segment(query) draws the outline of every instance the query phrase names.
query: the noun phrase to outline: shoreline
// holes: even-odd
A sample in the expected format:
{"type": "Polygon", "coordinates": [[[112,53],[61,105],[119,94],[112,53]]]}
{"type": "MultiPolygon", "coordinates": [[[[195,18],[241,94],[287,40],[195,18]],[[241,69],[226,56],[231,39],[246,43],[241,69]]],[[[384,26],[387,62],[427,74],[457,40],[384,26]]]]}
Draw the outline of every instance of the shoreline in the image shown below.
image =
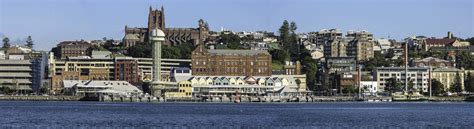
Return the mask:
{"type": "MultiPolygon", "coordinates": [[[[105,102],[121,102],[154,103],[235,103],[231,100],[210,98],[206,99],[166,99],[166,100],[149,97],[144,98],[138,97],[120,97],[108,98],[104,99],[104,97],[99,98],[93,98],[81,96],[0,96],[0,101],[82,101],[105,102]]],[[[429,98],[425,100],[419,100],[397,101],[393,100],[389,97],[379,97],[360,99],[360,100],[353,97],[331,96],[314,96],[310,97],[305,97],[294,99],[281,99],[275,101],[268,99],[261,99],[255,100],[251,98],[246,98],[239,102],[242,103],[309,103],[332,102],[474,102],[474,96],[453,96],[449,97],[443,96],[442,97],[438,96],[429,98]]]]}

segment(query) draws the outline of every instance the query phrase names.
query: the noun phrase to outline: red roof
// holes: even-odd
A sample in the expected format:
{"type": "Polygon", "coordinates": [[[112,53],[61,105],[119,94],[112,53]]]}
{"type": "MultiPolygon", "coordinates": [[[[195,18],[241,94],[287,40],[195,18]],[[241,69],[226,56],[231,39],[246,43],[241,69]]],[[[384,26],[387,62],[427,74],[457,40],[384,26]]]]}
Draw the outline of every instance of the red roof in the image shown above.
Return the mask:
{"type": "Polygon", "coordinates": [[[451,44],[455,42],[455,39],[426,39],[426,43],[428,44],[435,45],[447,45],[451,44]]]}

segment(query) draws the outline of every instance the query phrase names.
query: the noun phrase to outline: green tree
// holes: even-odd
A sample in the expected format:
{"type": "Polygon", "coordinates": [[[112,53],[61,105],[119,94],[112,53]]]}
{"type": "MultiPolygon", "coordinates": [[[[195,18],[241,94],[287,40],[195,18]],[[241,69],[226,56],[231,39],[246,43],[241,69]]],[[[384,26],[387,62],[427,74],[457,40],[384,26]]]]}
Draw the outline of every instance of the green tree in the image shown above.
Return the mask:
{"type": "Polygon", "coordinates": [[[279,61],[277,62],[283,63],[289,59],[289,56],[287,52],[283,50],[275,49],[273,50],[271,50],[269,51],[272,56],[272,60],[275,61],[279,61]]]}
{"type": "Polygon", "coordinates": [[[33,44],[34,46],[33,41],[31,36],[28,36],[26,40],[26,44],[27,42],[26,46],[30,48],[33,48],[33,44]]]}
{"type": "Polygon", "coordinates": [[[470,45],[473,46],[474,46],[474,37],[470,37],[472,38],[467,38],[466,41],[470,42],[470,45]]]}
{"type": "Polygon", "coordinates": [[[2,41],[3,41],[3,46],[2,47],[3,49],[7,49],[10,48],[11,44],[10,46],[10,41],[8,37],[4,37],[2,41]]]}
{"type": "Polygon", "coordinates": [[[452,92],[461,92],[462,90],[461,83],[461,79],[459,74],[457,74],[455,78],[454,82],[450,88],[449,90],[452,92]]]}
{"type": "Polygon", "coordinates": [[[152,56],[152,49],[153,47],[151,43],[137,43],[137,44],[133,46],[128,48],[127,51],[127,55],[132,57],[147,58],[151,58],[152,56]]]}
{"type": "Polygon", "coordinates": [[[474,92],[474,77],[469,71],[466,77],[464,85],[465,83],[465,90],[469,92],[474,92]]]}
{"type": "Polygon", "coordinates": [[[389,92],[390,94],[391,96],[392,94],[392,93],[396,92],[400,92],[404,90],[403,89],[401,82],[396,80],[395,78],[391,78],[386,80],[385,90],[389,92]]]}
{"type": "Polygon", "coordinates": [[[413,94],[413,92],[416,92],[416,88],[415,90],[413,80],[410,79],[408,83],[408,87],[407,88],[410,93],[413,94]]]}
{"type": "Polygon", "coordinates": [[[432,79],[431,81],[431,85],[432,93],[435,95],[440,95],[444,93],[445,93],[444,86],[441,82],[435,79],[432,79]]]}
{"type": "Polygon", "coordinates": [[[280,41],[282,46],[286,46],[287,43],[289,43],[290,35],[290,26],[288,21],[286,20],[285,19],[282,25],[279,30],[280,36],[280,41]]]}
{"type": "Polygon", "coordinates": [[[223,43],[227,45],[227,48],[232,49],[239,49],[240,47],[241,40],[238,35],[236,35],[232,33],[228,34],[221,34],[221,35],[218,41],[219,43],[223,43]]]}

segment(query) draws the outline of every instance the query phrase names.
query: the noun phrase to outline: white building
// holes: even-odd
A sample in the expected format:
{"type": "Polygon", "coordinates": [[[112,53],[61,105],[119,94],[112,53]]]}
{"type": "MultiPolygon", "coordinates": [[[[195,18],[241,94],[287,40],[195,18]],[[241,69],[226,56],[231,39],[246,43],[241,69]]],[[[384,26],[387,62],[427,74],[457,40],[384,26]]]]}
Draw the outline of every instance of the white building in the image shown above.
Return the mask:
{"type": "Polygon", "coordinates": [[[260,95],[277,96],[275,95],[288,96],[296,96],[303,95],[309,92],[306,86],[306,75],[274,75],[270,76],[195,76],[187,80],[190,82],[193,89],[193,94],[196,96],[229,96],[233,95],[237,92],[242,95],[250,95],[255,96],[260,95]]]}
{"type": "Polygon", "coordinates": [[[142,90],[139,89],[135,86],[126,81],[110,81],[88,80],[63,80],[62,82],[64,87],[65,93],[65,94],[72,95],[76,95],[83,96],[87,94],[95,94],[110,95],[129,96],[134,96],[143,94],[142,90]]]}
{"type": "Polygon", "coordinates": [[[366,95],[376,95],[376,94],[378,90],[377,86],[378,87],[377,83],[378,85],[377,81],[361,81],[360,83],[361,85],[362,90],[363,88],[363,93],[366,95]]]}
{"type": "MultiPolygon", "coordinates": [[[[378,84],[377,90],[378,92],[382,92],[386,91],[384,89],[386,85],[386,81],[391,78],[395,78],[397,81],[401,82],[404,87],[405,85],[405,68],[403,67],[378,67],[375,72],[376,80],[378,84]]],[[[409,67],[408,70],[408,79],[412,81],[414,85],[413,88],[419,91],[426,92],[428,92],[429,74],[429,70],[428,68],[416,67],[409,67]]]]}

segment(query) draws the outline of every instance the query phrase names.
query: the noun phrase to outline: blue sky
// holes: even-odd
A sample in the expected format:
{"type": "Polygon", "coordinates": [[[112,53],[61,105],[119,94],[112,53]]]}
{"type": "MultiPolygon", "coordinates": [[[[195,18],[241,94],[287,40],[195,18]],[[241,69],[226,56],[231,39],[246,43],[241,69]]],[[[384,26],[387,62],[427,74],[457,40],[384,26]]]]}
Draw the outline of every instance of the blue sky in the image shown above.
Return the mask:
{"type": "Polygon", "coordinates": [[[413,35],[425,35],[429,37],[444,37],[448,31],[452,31],[454,35],[462,38],[474,37],[474,4],[473,0],[0,0],[0,35],[8,36],[13,41],[20,41],[30,34],[36,43],[35,48],[42,50],[48,50],[62,40],[99,39],[105,37],[119,39],[123,38],[123,30],[125,25],[132,27],[146,27],[148,11],[150,5],[156,8],[165,7],[167,27],[196,27],[198,19],[202,18],[208,22],[212,30],[218,30],[222,27],[236,31],[251,31],[260,30],[277,31],[283,20],[295,21],[298,26],[298,32],[306,32],[329,28],[339,28],[344,32],[348,30],[367,30],[373,33],[378,38],[389,36],[398,40],[413,35]]]}

